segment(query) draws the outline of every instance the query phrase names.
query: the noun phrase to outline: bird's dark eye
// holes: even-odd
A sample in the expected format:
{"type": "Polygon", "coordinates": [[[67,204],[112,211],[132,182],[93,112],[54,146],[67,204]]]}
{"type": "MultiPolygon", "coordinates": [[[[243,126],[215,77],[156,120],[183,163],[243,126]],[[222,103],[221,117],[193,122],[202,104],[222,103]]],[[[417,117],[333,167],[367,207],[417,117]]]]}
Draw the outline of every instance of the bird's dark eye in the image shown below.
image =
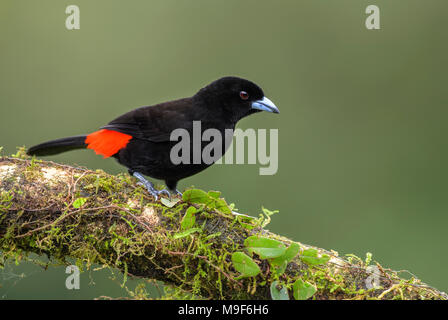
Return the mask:
{"type": "Polygon", "coordinates": [[[249,94],[247,92],[243,91],[242,90],[239,94],[241,99],[243,100],[247,100],[249,98],[249,94]]]}

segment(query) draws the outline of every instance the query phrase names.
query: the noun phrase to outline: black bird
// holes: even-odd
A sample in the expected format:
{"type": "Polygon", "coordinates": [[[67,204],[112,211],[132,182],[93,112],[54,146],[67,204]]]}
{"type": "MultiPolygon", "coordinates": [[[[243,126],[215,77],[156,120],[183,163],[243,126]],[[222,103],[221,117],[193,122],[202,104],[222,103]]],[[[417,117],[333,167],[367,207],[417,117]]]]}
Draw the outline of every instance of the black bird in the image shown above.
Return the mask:
{"type": "MultiPolygon", "coordinates": [[[[49,141],[32,147],[28,151],[28,155],[45,156],[52,155],[71,150],[85,148],[93,149],[97,154],[101,154],[105,158],[112,156],[121,164],[128,168],[130,174],[138,179],[156,199],[160,193],[170,194],[167,190],[157,191],[151,182],[145,179],[143,175],[164,180],[169,190],[178,194],[176,187],[179,180],[193,175],[205,169],[213,163],[206,163],[202,160],[198,163],[186,163],[174,164],[170,157],[171,150],[177,142],[169,140],[174,129],[185,129],[192,137],[193,133],[193,121],[200,121],[201,129],[201,134],[208,129],[216,129],[225,137],[225,129],[234,129],[237,122],[247,116],[262,111],[279,113],[278,109],[264,94],[261,88],[251,81],[236,77],[225,77],[215,81],[198,91],[194,96],[150,106],[141,107],[126,113],[107,124],[99,130],[88,135],[81,135],[49,141]]],[[[228,147],[222,138],[222,155],[228,147]]],[[[201,151],[207,143],[201,142],[201,151]]]]}

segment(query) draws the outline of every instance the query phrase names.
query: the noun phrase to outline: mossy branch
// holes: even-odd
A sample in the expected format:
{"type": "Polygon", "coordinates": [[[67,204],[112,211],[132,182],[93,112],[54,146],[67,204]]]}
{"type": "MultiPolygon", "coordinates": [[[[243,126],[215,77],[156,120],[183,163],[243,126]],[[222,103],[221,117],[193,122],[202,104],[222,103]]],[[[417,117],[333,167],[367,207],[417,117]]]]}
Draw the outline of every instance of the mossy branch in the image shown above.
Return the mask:
{"type": "Polygon", "coordinates": [[[407,279],[400,277],[400,272],[389,270],[375,263],[378,274],[373,274],[367,267],[371,262],[352,256],[339,257],[336,252],[317,248],[318,255],[315,260],[324,257],[329,258],[316,263],[304,256],[310,246],[295,242],[300,245],[299,254],[291,257],[280,272],[275,267],[272,259],[263,259],[255,253],[247,250],[244,242],[250,236],[257,235],[282,242],[285,246],[291,246],[292,241],[263,229],[269,217],[249,220],[243,216],[236,216],[223,207],[212,206],[189,199],[180,199],[176,202],[155,201],[128,175],[113,176],[100,171],[95,171],[27,158],[21,152],[14,157],[0,157],[0,265],[9,259],[26,259],[29,253],[45,255],[56,261],[66,263],[67,258],[75,259],[80,264],[89,267],[94,264],[98,264],[116,268],[127,275],[158,280],[194,297],[218,299],[269,299],[283,292],[283,298],[307,298],[307,289],[300,285],[304,283],[317,289],[311,299],[447,299],[447,295],[424,284],[412,275],[407,279]],[[257,276],[240,277],[231,258],[234,252],[245,252],[258,266],[257,276]],[[189,207],[196,207],[194,221],[186,213],[189,207]],[[376,278],[380,287],[368,286],[376,278]]]}

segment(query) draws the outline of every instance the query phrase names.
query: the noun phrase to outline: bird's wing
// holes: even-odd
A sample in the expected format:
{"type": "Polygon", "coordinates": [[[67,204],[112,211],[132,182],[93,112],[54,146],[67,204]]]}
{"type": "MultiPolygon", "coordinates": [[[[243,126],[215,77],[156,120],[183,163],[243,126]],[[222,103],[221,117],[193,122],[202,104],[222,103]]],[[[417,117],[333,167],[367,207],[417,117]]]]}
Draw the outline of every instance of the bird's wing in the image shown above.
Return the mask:
{"type": "Polygon", "coordinates": [[[130,135],[134,138],[146,140],[154,142],[163,142],[170,141],[170,136],[172,131],[178,128],[183,128],[189,130],[192,125],[191,117],[193,105],[190,98],[186,98],[151,106],[138,108],[122,115],[100,129],[112,130],[130,135]]]}

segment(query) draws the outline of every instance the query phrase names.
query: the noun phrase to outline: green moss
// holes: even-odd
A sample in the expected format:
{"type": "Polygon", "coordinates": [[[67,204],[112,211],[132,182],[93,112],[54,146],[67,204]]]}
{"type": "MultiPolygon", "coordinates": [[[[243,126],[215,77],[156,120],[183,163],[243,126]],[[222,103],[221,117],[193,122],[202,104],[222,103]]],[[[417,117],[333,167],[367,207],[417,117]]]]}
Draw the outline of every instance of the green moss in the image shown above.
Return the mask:
{"type": "Polygon", "coordinates": [[[31,158],[27,155],[26,151],[26,147],[24,146],[21,147],[17,147],[17,151],[16,153],[11,155],[12,158],[23,159],[31,158]]]}
{"type": "MultiPolygon", "coordinates": [[[[299,278],[319,289],[312,299],[398,299],[421,298],[430,299],[443,298],[432,291],[424,288],[419,280],[411,279],[404,281],[393,271],[384,271],[381,280],[382,288],[366,289],[367,266],[373,261],[370,254],[364,260],[352,255],[340,258],[342,267],[331,262],[318,265],[310,265],[302,261],[300,254],[287,263],[284,273],[276,273],[268,260],[253,254],[252,259],[259,265],[261,272],[255,277],[236,280],[240,274],[232,267],[231,254],[237,251],[245,251],[244,240],[250,236],[257,235],[280,241],[289,246],[292,241],[264,230],[276,212],[263,208],[259,218],[254,219],[232,215],[230,206],[215,192],[198,192],[199,197],[192,201],[181,200],[172,207],[167,207],[156,201],[127,174],[112,176],[100,170],[94,171],[71,168],[69,180],[62,182],[56,181],[39,189],[40,197],[33,196],[33,187],[42,179],[42,167],[67,168],[55,164],[33,160],[24,160],[23,150],[13,159],[4,160],[17,166],[24,183],[19,185],[17,181],[1,182],[0,186],[9,188],[0,192],[0,265],[9,259],[18,262],[27,258],[30,252],[51,257],[52,263],[67,264],[66,258],[73,259],[82,270],[88,270],[97,265],[119,270],[125,275],[121,285],[125,287],[129,276],[139,276],[161,280],[168,286],[164,298],[248,299],[269,297],[269,289],[272,282],[277,281],[287,287],[292,298],[293,283],[299,278]],[[197,209],[189,223],[181,223],[190,206],[197,209]],[[179,238],[174,236],[193,228],[195,232],[179,238]]],[[[127,288],[131,297],[141,299],[149,298],[142,283],[133,290],[127,288]]],[[[334,257],[336,253],[322,252],[334,257]]],[[[298,243],[302,251],[307,247],[298,243]]]]}

